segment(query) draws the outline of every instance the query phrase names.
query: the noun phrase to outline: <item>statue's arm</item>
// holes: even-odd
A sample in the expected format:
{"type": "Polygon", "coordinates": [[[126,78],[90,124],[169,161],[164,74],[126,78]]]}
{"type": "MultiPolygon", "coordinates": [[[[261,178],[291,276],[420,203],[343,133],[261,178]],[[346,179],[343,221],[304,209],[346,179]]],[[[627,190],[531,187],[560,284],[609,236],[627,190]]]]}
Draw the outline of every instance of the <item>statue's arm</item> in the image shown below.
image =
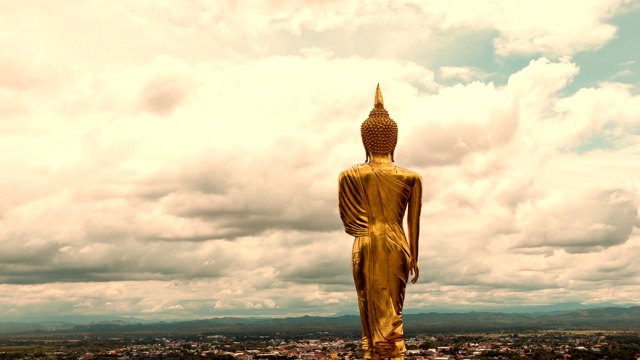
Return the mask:
{"type": "Polygon", "coordinates": [[[348,173],[348,171],[344,171],[339,176],[338,185],[339,183],[338,200],[339,213],[346,233],[354,235],[353,234],[359,226],[359,217],[362,210],[359,206],[358,194],[354,180],[348,173]]]}
{"type": "Polygon", "coordinates": [[[422,205],[422,179],[420,175],[417,174],[411,192],[408,205],[408,228],[409,246],[411,258],[411,272],[415,275],[411,280],[414,284],[417,280],[419,275],[418,260],[419,243],[420,221],[420,217],[422,205]]]}
{"type": "Polygon", "coordinates": [[[344,226],[347,227],[349,219],[346,215],[346,204],[345,197],[346,199],[345,188],[346,174],[343,172],[339,174],[338,183],[338,207],[340,216],[344,226]]]}

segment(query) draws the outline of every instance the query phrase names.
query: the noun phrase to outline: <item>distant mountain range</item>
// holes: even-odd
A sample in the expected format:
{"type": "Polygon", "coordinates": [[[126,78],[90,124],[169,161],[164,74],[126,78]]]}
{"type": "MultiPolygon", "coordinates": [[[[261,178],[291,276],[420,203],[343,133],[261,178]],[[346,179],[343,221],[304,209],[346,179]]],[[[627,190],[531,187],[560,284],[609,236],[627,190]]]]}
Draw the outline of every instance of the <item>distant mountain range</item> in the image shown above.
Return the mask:
{"type": "MultiPolygon", "coordinates": [[[[420,314],[428,312],[447,313],[468,313],[472,312],[509,313],[554,313],[567,312],[579,310],[595,309],[619,307],[629,307],[636,306],[636,304],[617,304],[605,302],[601,303],[595,303],[587,305],[577,302],[566,302],[553,304],[533,306],[529,305],[518,306],[480,307],[453,307],[445,305],[439,306],[433,306],[428,309],[412,309],[414,308],[405,309],[404,314],[420,314]]],[[[333,316],[352,315],[356,315],[360,314],[356,310],[337,313],[333,316]]]]}
{"type": "MultiPolygon", "coordinates": [[[[357,336],[360,332],[360,320],[358,315],[341,315],[343,316],[323,317],[310,316],[281,318],[243,318],[229,317],[198,320],[166,322],[147,322],[137,319],[103,319],[97,322],[76,323],[63,321],[21,322],[0,322],[0,334],[69,334],[73,333],[90,334],[133,334],[137,333],[164,334],[178,333],[182,334],[235,335],[267,335],[272,336],[278,333],[283,336],[302,336],[310,333],[325,332],[341,336],[357,336]]],[[[580,310],[554,310],[542,312],[522,313],[491,312],[443,313],[434,312],[404,315],[405,333],[409,336],[422,333],[444,333],[496,331],[517,332],[529,330],[564,330],[571,329],[594,330],[640,330],[640,306],[622,307],[592,308],[580,310]]]]}

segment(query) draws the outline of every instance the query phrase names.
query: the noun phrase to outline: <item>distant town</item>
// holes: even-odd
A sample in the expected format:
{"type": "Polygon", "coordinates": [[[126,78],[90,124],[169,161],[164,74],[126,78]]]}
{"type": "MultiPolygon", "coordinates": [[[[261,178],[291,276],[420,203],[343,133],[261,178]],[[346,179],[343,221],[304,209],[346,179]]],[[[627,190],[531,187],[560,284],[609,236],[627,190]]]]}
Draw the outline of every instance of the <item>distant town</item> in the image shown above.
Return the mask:
{"type": "MultiPolygon", "coordinates": [[[[80,360],[103,359],[228,359],[244,360],[265,359],[362,359],[361,340],[334,336],[327,332],[322,332],[295,339],[280,337],[278,333],[272,336],[234,337],[222,335],[189,335],[160,337],[145,335],[114,337],[107,338],[95,335],[69,334],[66,338],[37,335],[5,336],[0,339],[0,359],[76,359],[80,360]]],[[[406,360],[497,359],[636,359],[640,357],[640,332],[532,331],[520,334],[444,334],[422,335],[406,338],[407,349],[406,360]]]]}
{"type": "MultiPolygon", "coordinates": [[[[335,317],[240,318],[229,317],[169,322],[126,322],[121,320],[77,323],[53,321],[41,322],[0,322],[0,359],[76,359],[80,360],[101,359],[233,359],[237,360],[272,359],[362,359],[359,316],[344,315],[335,317]]],[[[477,312],[408,314],[403,317],[405,321],[406,360],[516,359],[582,359],[633,360],[640,359],[640,306],[519,314],[477,312]]]]}

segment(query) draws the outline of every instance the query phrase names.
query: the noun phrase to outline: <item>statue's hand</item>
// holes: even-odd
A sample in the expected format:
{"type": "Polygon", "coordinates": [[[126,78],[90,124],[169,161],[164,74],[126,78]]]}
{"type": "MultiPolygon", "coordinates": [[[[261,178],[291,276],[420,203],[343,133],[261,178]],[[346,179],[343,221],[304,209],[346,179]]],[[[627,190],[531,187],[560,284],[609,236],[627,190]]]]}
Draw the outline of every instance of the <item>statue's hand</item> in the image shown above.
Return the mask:
{"type": "Polygon", "coordinates": [[[411,281],[414,285],[416,283],[419,277],[419,267],[417,262],[411,261],[410,268],[410,274],[412,274],[414,275],[411,281]]]}

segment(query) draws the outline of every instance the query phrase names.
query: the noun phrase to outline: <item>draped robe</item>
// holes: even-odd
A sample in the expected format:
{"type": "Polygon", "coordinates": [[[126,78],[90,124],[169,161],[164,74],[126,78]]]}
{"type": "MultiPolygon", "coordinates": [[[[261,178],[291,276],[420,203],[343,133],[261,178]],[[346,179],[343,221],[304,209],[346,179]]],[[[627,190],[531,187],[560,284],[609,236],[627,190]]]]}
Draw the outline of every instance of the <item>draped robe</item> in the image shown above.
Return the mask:
{"type": "MultiPolygon", "coordinates": [[[[411,252],[402,225],[403,217],[409,204],[410,220],[419,221],[421,202],[421,179],[418,174],[395,166],[377,169],[368,164],[354,166],[340,174],[339,183],[339,205],[340,215],[347,233],[355,237],[352,255],[352,269],[358,297],[362,326],[364,358],[401,357],[406,353],[402,323],[402,311],[406,285],[410,270],[411,252]]],[[[417,253],[417,233],[415,249],[417,253]]]]}

